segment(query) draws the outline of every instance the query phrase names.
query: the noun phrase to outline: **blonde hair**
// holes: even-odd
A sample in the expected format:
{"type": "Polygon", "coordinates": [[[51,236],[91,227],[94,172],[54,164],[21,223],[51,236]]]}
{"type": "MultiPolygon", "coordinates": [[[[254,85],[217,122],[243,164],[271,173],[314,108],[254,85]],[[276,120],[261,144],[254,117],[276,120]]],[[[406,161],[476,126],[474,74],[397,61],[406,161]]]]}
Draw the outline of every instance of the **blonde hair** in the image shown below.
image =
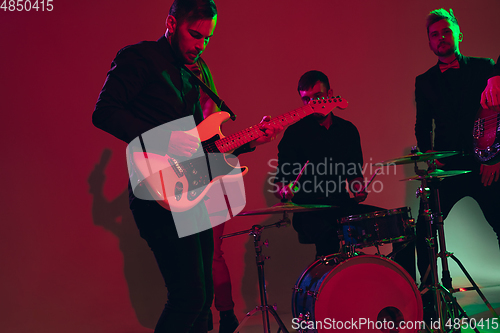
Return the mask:
{"type": "Polygon", "coordinates": [[[443,19],[445,19],[456,26],[460,31],[459,27],[458,22],[451,8],[450,7],[449,12],[442,8],[438,9],[436,9],[430,12],[428,16],[427,17],[426,21],[427,35],[429,32],[429,27],[433,24],[443,19]]]}

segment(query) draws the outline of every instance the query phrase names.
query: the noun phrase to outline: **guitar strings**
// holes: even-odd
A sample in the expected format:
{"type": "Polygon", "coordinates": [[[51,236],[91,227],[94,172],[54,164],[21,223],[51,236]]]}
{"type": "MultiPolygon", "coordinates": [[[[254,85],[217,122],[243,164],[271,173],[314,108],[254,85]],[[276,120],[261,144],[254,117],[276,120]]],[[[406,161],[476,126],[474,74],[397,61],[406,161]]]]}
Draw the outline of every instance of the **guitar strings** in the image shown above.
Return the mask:
{"type": "MultiPolygon", "coordinates": [[[[213,142],[202,145],[203,149],[209,152],[216,153],[221,151],[215,142],[219,142],[222,148],[226,148],[235,149],[242,145],[239,142],[244,141],[249,142],[264,135],[263,131],[255,125],[246,129],[220,139],[213,142]]],[[[287,122],[284,125],[292,124],[301,119],[313,113],[311,105],[307,105],[271,119],[272,124],[287,122]]]]}
{"type": "MultiPolygon", "coordinates": [[[[255,125],[246,129],[225,137],[218,140],[222,146],[226,146],[230,148],[234,148],[234,145],[239,146],[242,144],[238,143],[242,140],[248,142],[258,138],[264,135],[263,131],[255,125]]],[[[270,122],[274,123],[279,123],[286,122],[285,126],[292,123],[294,123],[299,120],[308,115],[305,109],[307,106],[298,109],[277,117],[273,118],[270,122]],[[302,117],[300,113],[304,113],[302,117]],[[298,117],[300,119],[295,119],[298,117]]],[[[212,149],[216,147],[216,143],[212,143],[206,146],[212,149]]]]}
{"type": "MultiPolygon", "coordinates": [[[[490,115],[492,116],[487,116],[481,119],[484,121],[482,122],[485,129],[488,128],[497,127],[498,125],[498,115],[490,115]]],[[[476,121],[475,124],[477,121],[476,119],[476,121]]]]}

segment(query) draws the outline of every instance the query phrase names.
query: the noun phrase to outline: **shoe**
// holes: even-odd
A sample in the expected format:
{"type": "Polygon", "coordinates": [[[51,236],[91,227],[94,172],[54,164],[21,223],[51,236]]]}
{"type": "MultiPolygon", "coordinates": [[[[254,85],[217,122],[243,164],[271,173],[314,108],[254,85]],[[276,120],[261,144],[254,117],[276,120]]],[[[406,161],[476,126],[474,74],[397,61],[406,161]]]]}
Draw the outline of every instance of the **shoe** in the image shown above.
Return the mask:
{"type": "Polygon", "coordinates": [[[219,333],[233,333],[238,326],[239,326],[239,322],[235,314],[234,315],[234,310],[230,310],[226,311],[221,311],[220,314],[220,320],[219,333]]]}

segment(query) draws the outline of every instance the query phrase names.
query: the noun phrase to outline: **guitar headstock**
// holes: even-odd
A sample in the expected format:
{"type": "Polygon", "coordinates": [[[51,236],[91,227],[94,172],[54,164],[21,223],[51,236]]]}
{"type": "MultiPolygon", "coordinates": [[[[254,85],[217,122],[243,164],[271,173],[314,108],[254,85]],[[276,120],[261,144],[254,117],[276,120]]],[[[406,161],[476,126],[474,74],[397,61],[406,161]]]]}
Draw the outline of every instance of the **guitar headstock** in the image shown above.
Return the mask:
{"type": "Polygon", "coordinates": [[[326,116],[330,112],[336,108],[343,109],[347,108],[348,104],[347,100],[343,99],[340,95],[335,97],[324,97],[316,99],[312,99],[309,101],[309,105],[313,109],[313,113],[318,113],[326,116]]]}

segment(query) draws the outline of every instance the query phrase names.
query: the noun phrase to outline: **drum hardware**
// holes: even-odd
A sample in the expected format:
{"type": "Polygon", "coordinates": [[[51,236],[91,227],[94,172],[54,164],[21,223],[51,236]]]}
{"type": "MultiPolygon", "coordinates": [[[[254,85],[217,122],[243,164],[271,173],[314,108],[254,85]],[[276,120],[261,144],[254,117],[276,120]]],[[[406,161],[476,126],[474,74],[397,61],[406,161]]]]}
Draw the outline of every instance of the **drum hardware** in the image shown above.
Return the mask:
{"type": "MultiPolygon", "coordinates": [[[[367,247],[375,246],[379,255],[381,255],[379,246],[392,243],[401,242],[407,242],[411,240],[415,237],[415,221],[411,216],[411,209],[407,207],[373,212],[357,215],[353,215],[341,218],[338,221],[340,227],[338,233],[341,244],[342,252],[348,254],[355,254],[357,249],[367,247]]],[[[394,252],[387,256],[393,258],[395,254],[394,252]]]]}
{"type": "MultiPolygon", "coordinates": [[[[284,324],[276,312],[277,308],[276,303],[273,307],[268,305],[267,295],[265,282],[264,265],[264,261],[271,258],[262,255],[262,245],[268,246],[268,241],[266,240],[263,245],[261,241],[262,230],[275,227],[278,228],[285,226],[289,226],[291,222],[288,216],[288,210],[283,210],[283,219],[273,224],[263,226],[259,225],[255,225],[250,229],[221,236],[221,239],[244,234],[248,234],[254,237],[254,247],[256,255],[256,263],[258,272],[259,290],[261,304],[257,306],[251,311],[247,313],[234,332],[238,332],[245,324],[250,317],[259,311],[262,312],[263,325],[264,333],[269,333],[270,331],[269,313],[272,314],[279,326],[278,332],[289,333],[284,324]]],[[[247,213],[239,215],[252,215],[263,214],[261,210],[256,213],[245,212],[247,213]]],[[[267,214],[277,213],[277,211],[273,211],[267,214]]]]}
{"type": "Polygon", "coordinates": [[[416,226],[416,220],[413,218],[406,220],[403,222],[406,229],[407,228],[415,228],[416,226]]]}
{"type": "Polygon", "coordinates": [[[323,205],[298,205],[288,201],[289,202],[281,202],[270,207],[250,211],[246,211],[238,214],[243,216],[252,215],[257,215],[272,214],[301,212],[305,212],[331,209],[338,208],[337,206],[323,205]]]}
{"type": "Polygon", "coordinates": [[[377,165],[394,165],[409,164],[413,163],[439,159],[456,155],[462,153],[458,151],[442,151],[423,153],[417,151],[412,150],[411,154],[400,157],[382,162],[377,165]]]}
{"type": "Polygon", "coordinates": [[[404,179],[400,181],[405,181],[420,180],[423,178],[429,179],[440,178],[445,178],[459,175],[468,173],[472,172],[469,170],[450,170],[444,171],[446,170],[435,169],[433,171],[419,175],[414,176],[404,179]]]}
{"type": "MultiPolygon", "coordinates": [[[[426,281],[429,271],[431,275],[431,285],[420,286],[422,294],[429,292],[433,293],[434,297],[434,305],[437,316],[440,323],[438,332],[446,332],[446,325],[447,319],[456,318],[469,318],[463,309],[458,303],[455,298],[449,291],[451,287],[451,280],[446,259],[442,261],[442,280],[443,284],[440,284],[437,273],[437,261],[438,255],[436,252],[436,240],[432,230],[434,224],[437,228],[437,233],[440,249],[445,249],[443,229],[442,227],[443,223],[442,214],[440,214],[439,194],[438,189],[430,184],[434,181],[439,181],[441,178],[433,178],[421,177],[422,187],[417,190],[417,195],[422,201],[424,208],[422,214],[425,218],[427,230],[427,236],[426,241],[428,249],[429,261],[429,268],[422,281],[426,281]],[[430,208],[430,204],[431,185],[435,196],[436,206],[439,214],[433,213],[430,208]]],[[[418,168],[415,162],[415,170],[417,174],[424,175],[418,168]]],[[[427,327],[427,331],[432,331],[427,327]]],[[[476,333],[480,332],[475,329],[476,333]]]]}
{"type": "MultiPolygon", "coordinates": [[[[451,292],[452,288],[452,279],[448,267],[447,257],[451,257],[460,267],[476,291],[493,314],[498,318],[498,315],[484,296],[461,262],[451,253],[446,251],[443,217],[440,204],[438,186],[440,181],[447,177],[463,174],[468,172],[460,171],[452,172],[435,169],[435,166],[431,165],[428,170],[419,170],[416,159],[414,162],[414,169],[417,176],[406,180],[417,180],[421,181],[421,186],[416,193],[417,198],[421,199],[423,209],[421,213],[426,222],[427,232],[426,242],[428,247],[428,253],[430,261],[429,268],[421,281],[426,281],[429,274],[431,274],[431,285],[425,285],[421,286],[421,293],[432,292],[434,295],[434,306],[441,325],[438,332],[446,332],[446,325],[447,319],[464,318],[470,319],[451,292]],[[442,284],[440,284],[437,272],[437,257],[441,258],[442,272],[442,284]],[[433,225],[436,226],[436,235],[434,235],[433,229],[433,225]],[[434,199],[434,203],[430,201],[431,193],[434,199]],[[438,245],[440,253],[435,250],[438,245]]],[[[434,159],[446,157],[447,152],[434,152],[434,159]]],[[[412,155],[416,155],[417,147],[412,148],[412,155]]],[[[480,332],[474,327],[474,331],[478,333],[480,332]]],[[[431,328],[427,327],[428,331],[432,332],[431,328]]],[[[452,327],[448,328],[453,331],[452,327]]]]}
{"type": "Polygon", "coordinates": [[[276,311],[276,304],[273,308],[268,305],[266,288],[265,284],[264,267],[264,261],[271,258],[262,256],[262,244],[260,240],[262,230],[275,227],[287,226],[291,224],[288,214],[295,212],[303,212],[334,209],[338,207],[327,205],[298,205],[288,201],[283,201],[271,207],[243,212],[237,215],[248,216],[253,215],[276,214],[283,213],[283,218],[279,221],[273,224],[264,226],[259,225],[255,225],[250,229],[230,234],[224,235],[220,238],[225,238],[245,234],[251,234],[254,238],[254,246],[256,254],[256,262],[258,271],[259,289],[261,305],[246,314],[245,318],[241,321],[235,332],[238,332],[240,328],[244,326],[246,321],[253,315],[259,311],[262,311],[263,321],[264,333],[270,332],[269,312],[272,314],[279,326],[278,333],[281,331],[288,333],[287,329],[279,317],[276,311]]]}

